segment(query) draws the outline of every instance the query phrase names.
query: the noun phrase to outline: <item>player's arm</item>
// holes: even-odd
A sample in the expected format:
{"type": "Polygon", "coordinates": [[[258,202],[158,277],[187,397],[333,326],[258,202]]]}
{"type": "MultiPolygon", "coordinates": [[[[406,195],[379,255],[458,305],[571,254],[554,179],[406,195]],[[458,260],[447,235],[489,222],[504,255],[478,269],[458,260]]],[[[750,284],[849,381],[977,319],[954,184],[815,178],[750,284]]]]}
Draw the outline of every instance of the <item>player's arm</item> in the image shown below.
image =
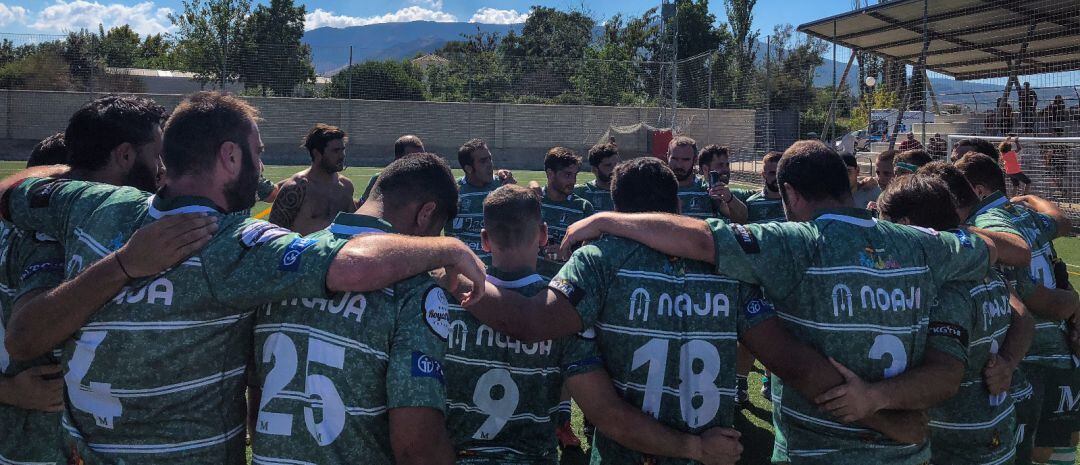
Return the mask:
{"type": "Polygon", "coordinates": [[[453,449],[446,429],[443,413],[435,409],[423,407],[403,407],[390,409],[388,414],[391,446],[394,454],[396,463],[404,465],[421,465],[436,464],[450,465],[454,463],[453,449]]]}
{"type": "Polygon", "coordinates": [[[699,219],[678,215],[659,213],[633,213],[601,212],[574,223],[569,227],[560,247],[560,257],[568,257],[574,244],[598,238],[603,234],[609,234],[634,240],[665,254],[715,264],[715,246],[712,231],[707,223],[699,219]]]}
{"type": "Polygon", "coordinates": [[[624,401],[615,391],[606,370],[598,369],[569,377],[565,383],[575,401],[587,418],[608,437],[626,447],[649,455],[683,458],[706,463],[734,463],[739,459],[742,449],[739,440],[740,433],[731,428],[713,428],[699,436],[683,433],[666,426],[624,401]]]}
{"type": "Polygon", "coordinates": [[[566,296],[551,289],[544,290],[531,297],[525,297],[513,291],[501,289],[487,282],[484,298],[466,307],[475,317],[495,330],[524,343],[529,343],[573,335],[583,330],[581,318],[574,305],[566,296]]]}
{"type": "Polygon", "coordinates": [[[1023,300],[1023,305],[1035,315],[1047,319],[1059,321],[1072,319],[1080,314],[1080,297],[1074,289],[1052,289],[1039,285],[1034,285],[1032,290],[1023,300]]]}
{"type": "Polygon", "coordinates": [[[1068,218],[1060,208],[1053,202],[1034,195],[1024,195],[1012,198],[1011,201],[1015,203],[1021,203],[1025,204],[1036,211],[1053,219],[1056,224],[1056,237],[1061,237],[1068,236],[1071,232],[1071,224],[1068,218]]]}
{"type": "Polygon", "coordinates": [[[1021,235],[1006,232],[983,229],[973,227],[970,230],[984,238],[989,238],[995,246],[997,254],[997,263],[1018,267],[1025,267],[1030,265],[1031,261],[1031,251],[1030,246],[1021,235]]]}
{"type": "Polygon", "coordinates": [[[992,354],[982,372],[984,381],[990,394],[996,395],[1007,391],[1011,384],[1013,374],[1027,352],[1034,337],[1034,321],[1024,305],[1015,293],[1010,292],[1011,321],[1004,340],[997,354],[992,354]]]}
{"type": "Polygon", "coordinates": [[[747,222],[748,214],[748,209],[744,202],[735,195],[727,185],[718,185],[711,188],[709,192],[715,207],[718,212],[724,215],[733,222],[742,224],[747,222]]]}
{"type": "Polygon", "coordinates": [[[16,301],[9,321],[4,343],[13,360],[27,360],[45,354],[75,333],[91,315],[117,295],[131,280],[155,275],[179,263],[206,245],[217,230],[217,218],[201,213],[170,216],[140,228],[124,246],[94,263],[74,278],[51,289],[27,293],[16,301]]]}
{"type": "Polygon", "coordinates": [[[41,365],[24,370],[13,376],[0,378],[0,404],[14,406],[22,409],[49,412],[62,412],[64,407],[63,390],[64,383],[62,375],[62,368],[58,365],[41,365]]]}
{"type": "Polygon", "coordinates": [[[326,288],[334,292],[365,292],[382,289],[406,278],[438,268],[446,268],[449,275],[465,278],[471,290],[467,292],[455,292],[465,306],[484,296],[485,268],[483,264],[464,243],[457,239],[448,237],[417,237],[392,234],[364,234],[353,237],[335,255],[326,274],[326,288]]]}
{"type": "Polygon", "coordinates": [[[296,181],[295,179],[291,179],[284,182],[278,189],[278,193],[272,205],[270,214],[268,220],[277,225],[289,229],[293,229],[299,212],[304,203],[306,195],[306,183],[296,181]]]}
{"type": "Polygon", "coordinates": [[[11,220],[8,202],[7,200],[12,189],[20,184],[28,178],[35,178],[58,177],[65,175],[70,171],[70,167],[66,165],[50,165],[29,168],[20,171],[7,177],[0,181],[0,199],[4,199],[0,204],[0,212],[5,220],[11,220]]]}

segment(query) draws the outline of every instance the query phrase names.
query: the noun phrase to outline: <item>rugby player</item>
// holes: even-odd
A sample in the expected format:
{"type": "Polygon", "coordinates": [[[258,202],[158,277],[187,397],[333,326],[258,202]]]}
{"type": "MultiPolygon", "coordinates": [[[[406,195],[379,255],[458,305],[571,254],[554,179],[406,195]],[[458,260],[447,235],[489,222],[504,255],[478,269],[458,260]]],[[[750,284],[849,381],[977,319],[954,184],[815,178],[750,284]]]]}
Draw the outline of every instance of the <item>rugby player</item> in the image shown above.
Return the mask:
{"type": "Polygon", "coordinates": [[[933,161],[932,157],[925,151],[920,149],[901,152],[895,156],[894,163],[894,174],[897,176],[904,174],[915,174],[919,168],[933,161]]]}
{"type": "MultiPolygon", "coordinates": [[[[723,218],[734,218],[738,221],[746,221],[746,208],[742,201],[736,198],[727,187],[723,174],[719,183],[715,186],[710,186],[709,173],[702,173],[703,178],[696,177],[695,170],[697,166],[698,150],[695,140],[685,136],[677,136],[669,143],[667,151],[667,161],[679,184],[679,196],[682,214],[698,218],[711,218],[721,214],[723,218]]],[[[709,146],[710,153],[721,148],[718,146],[709,146]]]]}
{"type": "MultiPolygon", "coordinates": [[[[763,287],[766,296],[778,305],[780,315],[797,338],[815,346],[862,378],[874,382],[905,372],[909,366],[922,366],[931,381],[917,389],[888,397],[885,409],[924,409],[953,395],[963,374],[962,364],[927,340],[954,336],[929,330],[931,304],[939,287],[953,281],[980,279],[996,259],[993,244],[967,234],[961,235],[912,228],[872,219],[866,211],[844,208],[852,199],[842,158],[820,141],[799,141],[787,150],[778,165],[778,178],[789,222],[745,226],[659,214],[623,215],[611,213],[595,215],[570,227],[563,246],[609,233],[637,240],[666,254],[715,264],[715,272],[763,287]]],[[[779,378],[773,381],[774,423],[779,426],[773,461],[790,461],[797,464],[848,461],[917,464],[929,460],[929,447],[894,443],[862,428],[839,424],[808,400],[816,397],[784,392],[784,385],[792,382],[788,375],[770,364],[752,344],[746,344],[779,378]]]]}
{"type": "MultiPolygon", "coordinates": [[[[403,135],[396,140],[394,144],[394,161],[406,155],[414,153],[424,153],[426,151],[420,138],[414,135],[403,135]]],[[[373,188],[377,181],[380,173],[375,173],[371,178],[359,200],[358,204],[362,204],[370,197],[373,188]]]]}
{"type": "Polygon", "coordinates": [[[345,169],[346,159],[345,147],[348,141],[345,132],[334,126],[319,123],[310,129],[301,146],[308,151],[312,161],[311,166],[281,182],[269,216],[269,222],[305,235],[325,228],[339,212],[352,212],[356,207],[353,197],[353,184],[349,178],[339,173],[345,169]]]}
{"type": "Polygon", "coordinates": [[[541,267],[541,274],[550,278],[562,264],[557,257],[560,244],[567,227],[571,224],[593,213],[593,205],[585,199],[578,197],[574,194],[574,187],[581,163],[581,158],[573,151],[564,147],[553,147],[547,153],[544,160],[544,166],[547,183],[541,190],[541,207],[542,217],[548,231],[548,242],[540,248],[539,255],[543,260],[541,267]]]}
{"type": "MultiPolygon", "coordinates": [[[[704,262],[679,259],[634,241],[610,235],[578,249],[546,289],[528,299],[489,285],[484,300],[465,307],[480,319],[507,336],[526,342],[566,336],[594,326],[604,365],[624,399],[677,430],[692,432],[715,426],[731,427],[734,417],[734,388],[736,340],[741,341],[771,370],[810,399],[843,380],[823,356],[790,336],[775,317],[771,303],[763,299],[758,288],[715,273],[704,262]]],[[[677,184],[671,171],[655,158],[640,158],[621,163],[614,172],[612,195],[617,212],[666,212],[631,216],[673,218],[678,210],[677,184]]],[[[614,443],[599,427],[593,446],[593,463],[640,463],[648,458],[614,443]]],[[[886,415],[867,419],[866,423],[912,442],[920,442],[910,425],[900,421],[900,432],[886,415]]],[[[671,459],[656,458],[656,463],[682,463],[671,459]]],[[[969,254],[985,261],[987,252],[969,254]]],[[[869,435],[872,431],[844,426],[869,435]]],[[[667,234],[651,229],[658,239],[667,234]]]]}
{"type": "MultiPolygon", "coordinates": [[[[237,464],[244,462],[245,371],[252,358],[252,307],[289,299],[325,297],[328,292],[370,292],[430,269],[446,267],[476,283],[483,283],[482,266],[461,242],[450,238],[412,238],[396,235],[362,235],[349,240],[330,238],[307,239],[269,223],[231,214],[252,207],[263,151],[257,123],[257,110],[234,96],[213,92],[199,92],[182,101],[164,126],[164,157],[167,185],[155,195],[130,188],[63,179],[44,179],[33,176],[64,173],[53,167],[37,167],[0,181],[0,211],[17,227],[50,235],[63,245],[68,265],[64,276],[71,278],[124,244],[138,227],[180,213],[202,213],[218,218],[218,231],[200,253],[161,274],[134,280],[119,294],[91,282],[77,289],[86,300],[109,301],[92,316],[63,347],[67,401],[62,424],[66,435],[64,450],[69,462],[237,464]]],[[[461,296],[465,301],[482,296],[483,287],[461,296]]],[[[125,263],[112,258],[109,265],[124,270],[125,263]]]]}
{"type": "Polygon", "coordinates": [[[754,193],[746,199],[747,223],[766,223],[776,221],[785,221],[781,197],[776,179],[776,167],[783,153],[773,151],[766,153],[762,160],[762,169],[761,173],[763,184],[762,191],[754,193]]]}
{"type": "Polygon", "coordinates": [[[711,144],[700,150],[698,157],[698,173],[704,183],[708,186],[710,171],[715,171],[719,174],[721,183],[723,187],[710,194],[717,200],[722,201],[728,198],[727,193],[731,193],[739,201],[745,204],[747,199],[755,193],[751,190],[738,188],[729,188],[731,170],[729,152],[729,147],[711,144]]]}
{"type": "Polygon", "coordinates": [[[485,141],[477,138],[469,140],[458,149],[458,162],[465,173],[464,177],[458,179],[459,205],[457,214],[452,221],[447,223],[444,233],[448,236],[458,238],[464,242],[482,259],[486,261],[490,258],[490,254],[484,252],[480,242],[480,232],[483,227],[482,212],[483,201],[490,192],[504,184],[517,184],[511,172],[507,170],[499,170],[497,178],[493,166],[493,157],[485,141]]]}
{"type": "Polygon", "coordinates": [[[611,142],[596,145],[590,148],[588,154],[589,165],[594,176],[594,180],[575,186],[574,193],[575,195],[588,201],[593,205],[594,211],[610,211],[614,210],[610,190],[612,173],[615,167],[621,160],[618,150],[618,146],[611,142]]]}
{"type": "Polygon", "coordinates": [[[69,157],[68,151],[64,139],[64,132],[59,132],[38,142],[33,148],[27,162],[27,167],[60,164],[67,164],[69,157]]]}
{"type": "MultiPolygon", "coordinates": [[[[262,387],[252,445],[254,463],[448,464],[453,456],[443,417],[446,406],[444,355],[448,330],[448,298],[426,272],[374,291],[337,293],[325,298],[291,298],[259,309],[256,315],[254,385],[262,387]],[[296,374],[297,363],[306,360],[304,374],[296,374]]],[[[372,197],[354,213],[339,213],[328,229],[309,236],[305,240],[346,240],[355,236],[395,232],[415,236],[435,237],[457,210],[457,188],[448,164],[435,154],[412,154],[394,161],[381,173],[372,197]]]]}
{"type": "Polygon", "coordinates": [[[996,161],[1000,158],[1000,153],[995,145],[984,139],[980,138],[971,138],[967,139],[962,139],[958,141],[953,145],[953,149],[950,155],[950,160],[955,163],[966,154],[970,152],[980,153],[990,157],[996,161]]]}
{"type": "MultiPolygon", "coordinates": [[[[678,457],[709,463],[733,463],[739,456],[738,432],[723,428],[708,430],[700,438],[665,427],[618,397],[597,354],[591,331],[559,339],[525,343],[509,338],[487,326],[457,305],[451,305],[451,333],[446,357],[447,389],[449,409],[448,423],[458,455],[457,464],[550,464],[556,462],[556,409],[561,408],[560,389],[564,382],[585,415],[597,420],[597,427],[620,444],[655,455],[678,457]]],[[[491,193],[484,201],[485,227],[482,231],[482,244],[492,255],[493,266],[488,269],[488,281],[499,288],[532,296],[542,291],[548,281],[537,274],[535,248],[547,242],[539,199],[531,189],[515,186],[503,186],[491,193]]]]}

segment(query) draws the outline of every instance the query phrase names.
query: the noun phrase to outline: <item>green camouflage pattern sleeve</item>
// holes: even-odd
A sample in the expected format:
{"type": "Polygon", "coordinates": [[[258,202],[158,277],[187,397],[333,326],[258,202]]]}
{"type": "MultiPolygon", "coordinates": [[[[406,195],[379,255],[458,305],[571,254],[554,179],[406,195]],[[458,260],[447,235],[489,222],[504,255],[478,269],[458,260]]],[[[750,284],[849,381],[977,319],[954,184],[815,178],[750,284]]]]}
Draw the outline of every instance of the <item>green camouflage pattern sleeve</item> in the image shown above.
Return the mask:
{"type": "Polygon", "coordinates": [[[787,296],[798,284],[800,275],[810,261],[809,246],[817,241],[817,237],[805,225],[798,223],[776,223],[743,225],[716,220],[706,220],[713,234],[716,257],[716,272],[747,283],[758,285],[768,290],[772,296],[787,296]]]}
{"type": "Polygon", "coordinates": [[[115,189],[115,186],[63,179],[28,178],[9,193],[8,205],[12,222],[20,229],[40,232],[55,238],[65,237],[69,215],[74,211],[91,211],[95,206],[105,202],[115,189]]]}
{"type": "Polygon", "coordinates": [[[977,281],[983,279],[991,266],[989,252],[984,241],[976,235],[960,230],[954,230],[950,232],[940,232],[919,228],[915,228],[927,233],[921,237],[927,245],[927,254],[931,259],[928,264],[937,282],[958,281],[977,281]]]}
{"type": "Polygon", "coordinates": [[[776,312],[774,306],[769,301],[765,299],[760,288],[756,286],[746,285],[742,285],[740,291],[740,300],[742,311],[737,313],[737,330],[739,335],[744,334],[758,325],[776,316],[776,312]]]}
{"type": "Polygon", "coordinates": [[[327,296],[326,275],[330,265],[337,253],[348,241],[323,232],[304,237],[268,222],[231,215],[221,219],[221,229],[232,235],[228,240],[214,241],[200,254],[211,292],[218,301],[234,307],[246,308],[297,296],[322,297],[327,296]],[[230,227],[224,223],[244,221],[239,227],[230,227]]]}
{"type": "Polygon", "coordinates": [[[566,377],[574,376],[587,373],[604,368],[601,356],[597,347],[594,328],[590,327],[578,335],[567,337],[561,341],[565,346],[561,361],[562,369],[566,377]]]}
{"type": "Polygon", "coordinates": [[[739,188],[729,188],[734,197],[745,203],[746,201],[756,193],[756,191],[739,188]]]}
{"type": "Polygon", "coordinates": [[[609,274],[604,264],[610,261],[605,259],[599,248],[594,245],[586,245],[577,250],[551,281],[549,287],[567,297],[577,310],[582,321],[582,327],[588,329],[595,324],[604,302],[607,288],[610,283],[609,274]]]}
{"type": "Polygon", "coordinates": [[[996,208],[992,208],[981,214],[976,215],[971,222],[973,226],[990,231],[1013,234],[1023,237],[1022,233],[1018,230],[1012,222],[1010,217],[1004,210],[996,208]]]}
{"type": "Polygon", "coordinates": [[[930,322],[928,327],[927,348],[937,350],[957,359],[966,366],[968,361],[969,337],[974,323],[972,311],[973,305],[969,291],[979,283],[967,281],[949,283],[942,287],[937,298],[930,305],[930,322]]]}
{"type": "Polygon", "coordinates": [[[64,281],[64,249],[58,242],[39,233],[25,232],[20,232],[21,237],[17,241],[15,246],[20,249],[14,258],[18,261],[16,270],[20,270],[12,302],[16,302],[28,292],[44,288],[53,288],[64,281]]]}
{"type": "Polygon", "coordinates": [[[398,302],[398,315],[393,333],[390,340],[389,362],[386,379],[387,409],[407,407],[427,407],[446,412],[446,389],[443,369],[447,344],[449,304],[446,294],[428,276],[420,276],[406,281],[395,287],[395,298],[398,302]]]}

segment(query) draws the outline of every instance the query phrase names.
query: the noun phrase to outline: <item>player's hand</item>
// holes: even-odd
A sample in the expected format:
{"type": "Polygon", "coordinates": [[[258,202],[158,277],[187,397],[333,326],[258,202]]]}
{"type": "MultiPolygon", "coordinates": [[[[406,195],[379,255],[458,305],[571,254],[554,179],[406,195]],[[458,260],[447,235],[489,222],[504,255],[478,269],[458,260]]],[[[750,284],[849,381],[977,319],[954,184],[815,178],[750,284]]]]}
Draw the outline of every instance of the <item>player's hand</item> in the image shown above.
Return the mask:
{"type": "Polygon", "coordinates": [[[558,258],[563,261],[568,260],[574,249],[574,245],[598,238],[603,233],[599,226],[605,216],[602,212],[585,218],[574,223],[569,226],[563,239],[559,246],[558,258]]]}
{"type": "Polygon", "coordinates": [[[218,229],[217,217],[201,213],[188,213],[190,214],[171,215],[142,227],[135,232],[125,245],[115,252],[116,259],[120,261],[127,274],[133,278],[152,276],[169,269],[201,249],[208,243],[218,229]]]}
{"type": "Polygon", "coordinates": [[[830,362],[840,373],[844,379],[845,383],[831,389],[815,398],[815,403],[823,410],[831,414],[843,423],[850,423],[858,421],[880,410],[880,406],[875,400],[875,395],[870,385],[864,381],[857,375],[830,357],[830,362]]]}
{"type": "Polygon", "coordinates": [[[729,465],[734,464],[740,459],[743,448],[739,441],[741,433],[734,429],[717,427],[705,431],[700,435],[701,451],[700,456],[693,459],[708,465],[729,465]]]}
{"type": "Polygon", "coordinates": [[[995,395],[1008,391],[1012,381],[1012,376],[1015,370],[1015,364],[1006,358],[998,354],[992,354],[982,372],[984,381],[990,394],[995,395]]]}
{"type": "Polygon", "coordinates": [[[710,188],[708,192],[710,197],[719,201],[725,204],[730,203],[733,199],[733,195],[729,188],[726,184],[720,183],[710,188]]]}
{"type": "Polygon", "coordinates": [[[513,184],[517,184],[517,181],[514,177],[512,171],[505,169],[501,169],[496,171],[496,175],[500,181],[502,185],[513,184]]]}
{"type": "Polygon", "coordinates": [[[469,306],[483,298],[486,290],[486,268],[482,261],[462,242],[458,256],[453,264],[445,267],[445,272],[447,276],[442,279],[445,284],[440,286],[453,294],[463,306],[469,306]]]}
{"type": "Polygon", "coordinates": [[[49,412],[61,412],[64,406],[63,393],[64,380],[61,375],[62,369],[59,365],[44,365],[30,368],[19,373],[13,377],[4,379],[4,390],[11,394],[4,396],[9,398],[8,403],[21,409],[49,412]]]}
{"type": "Polygon", "coordinates": [[[929,435],[929,417],[926,411],[906,410],[902,411],[881,411],[875,415],[879,420],[874,428],[892,440],[904,444],[920,444],[925,442],[929,435]]]}

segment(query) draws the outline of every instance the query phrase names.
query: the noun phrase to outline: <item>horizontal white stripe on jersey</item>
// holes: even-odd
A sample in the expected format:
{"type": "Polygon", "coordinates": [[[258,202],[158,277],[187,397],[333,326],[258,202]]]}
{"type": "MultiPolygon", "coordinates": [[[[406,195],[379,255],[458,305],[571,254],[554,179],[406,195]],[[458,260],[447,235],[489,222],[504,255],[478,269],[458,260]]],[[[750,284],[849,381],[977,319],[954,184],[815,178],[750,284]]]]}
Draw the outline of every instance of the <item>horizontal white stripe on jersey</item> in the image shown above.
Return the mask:
{"type": "Polygon", "coordinates": [[[814,219],[814,221],[838,221],[862,227],[870,228],[875,227],[877,223],[877,219],[872,218],[870,219],[860,218],[852,216],[840,214],[824,214],[814,219]]]}
{"type": "Polygon", "coordinates": [[[218,319],[201,321],[196,320],[184,321],[151,321],[143,322],[121,321],[109,321],[89,323],[82,328],[83,331],[105,330],[114,331],[162,331],[183,330],[211,326],[225,326],[233,324],[252,316],[254,312],[245,313],[226,316],[218,319]]]}
{"type": "Polygon", "coordinates": [[[1005,454],[997,459],[990,462],[986,462],[979,465],[1000,465],[1011,461],[1014,457],[1016,449],[1015,447],[1005,447],[1005,454]]]}
{"type": "Polygon", "coordinates": [[[710,282],[738,284],[738,281],[718,275],[693,273],[689,273],[679,276],[662,273],[638,270],[618,269],[617,276],[626,278],[649,279],[671,283],[682,284],[687,281],[710,282]]]}
{"type": "MultiPolygon", "coordinates": [[[[104,257],[113,251],[111,250],[100,243],[90,235],[79,228],[75,228],[73,230],[75,237],[93,251],[102,257],[104,257]]],[[[194,256],[196,257],[190,257],[180,264],[187,266],[193,266],[200,267],[202,266],[200,257],[194,256]]]]}
{"type": "Polygon", "coordinates": [[[9,296],[14,296],[16,291],[2,284],[0,284],[0,292],[9,296]]]}
{"type": "Polygon", "coordinates": [[[1004,289],[1006,284],[1001,280],[994,280],[987,284],[978,285],[970,290],[970,295],[973,297],[981,293],[990,292],[991,290],[999,288],[1004,289]]]}
{"type": "Polygon", "coordinates": [[[490,191],[473,192],[465,193],[460,193],[459,195],[459,199],[463,197],[468,197],[481,195],[484,196],[489,195],[492,191],[488,190],[490,191]]]}
{"type": "MultiPolygon", "coordinates": [[[[196,440],[169,444],[117,444],[85,443],[89,448],[100,453],[123,454],[160,454],[178,452],[208,447],[224,443],[236,437],[245,430],[245,425],[241,424],[220,435],[196,440]]],[[[83,436],[63,418],[62,425],[72,437],[82,440],[83,436]]]]}
{"type": "MultiPolygon", "coordinates": [[[[286,399],[305,403],[312,407],[319,408],[323,407],[323,402],[321,398],[299,391],[285,390],[281,390],[275,398],[278,399],[286,399]]],[[[377,416],[387,412],[387,407],[384,405],[372,407],[345,407],[345,412],[350,415],[357,416],[377,416]]]]}
{"type": "Polygon", "coordinates": [[[816,450],[791,450],[787,451],[787,455],[797,457],[814,457],[826,455],[840,451],[837,449],[818,449],[816,450]]]}
{"type": "Polygon", "coordinates": [[[548,204],[546,203],[542,203],[542,209],[552,209],[574,213],[583,214],[583,209],[578,209],[561,206],[548,204]]]}
{"type": "Polygon", "coordinates": [[[1044,356],[1032,355],[1028,355],[1023,358],[1023,361],[1058,361],[1063,360],[1072,362],[1072,355],[1050,355],[1044,356]]]}
{"type": "Polygon", "coordinates": [[[501,454],[508,454],[506,453],[521,455],[525,455],[524,453],[515,449],[506,447],[473,447],[465,449],[467,450],[480,453],[501,454]]]}
{"type": "Polygon", "coordinates": [[[56,462],[28,462],[16,461],[12,459],[7,458],[0,454],[0,465],[56,465],[56,462]]]}
{"type": "Polygon", "coordinates": [[[1041,329],[1064,329],[1064,322],[1044,322],[1042,323],[1038,323],[1034,325],[1036,330],[1041,329]]]}
{"type": "Polygon", "coordinates": [[[867,332],[884,333],[898,335],[910,335],[921,328],[929,325],[929,318],[919,320],[917,324],[909,326],[887,326],[866,324],[850,323],[821,323],[796,317],[790,314],[783,312],[777,312],[779,317],[784,320],[797,325],[814,329],[828,331],[861,332],[867,332]]]}
{"type": "Polygon", "coordinates": [[[571,401],[562,401],[550,410],[549,408],[549,413],[552,413],[560,411],[565,412],[571,412],[571,401]]]}
{"type": "Polygon", "coordinates": [[[255,465],[318,465],[314,463],[298,460],[263,456],[256,454],[252,454],[252,463],[255,465]]]}
{"type": "Polygon", "coordinates": [[[211,207],[203,205],[188,205],[169,210],[158,210],[153,204],[157,196],[152,194],[147,200],[147,204],[149,208],[148,215],[156,219],[166,216],[189,213],[202,213],[213,214],[217,213],[217,210],[211,207]]]}
{"type": "Polygon", "coordinates": [[[505,369],[513,374],[526,375],[556,375],[561,373],[561,369],[557,367],[537,368],[526,368],[513,366],[505,362],[479,359],[474,359],[451,354],[445,354],[445,361],[453,363],[490,368],[500,368],[505,369]]]}
{"type": "Polygon", "coordinates": [[[809,275],[832,275],[855,274],[863,274],[881,277],[893,277],[923,274],[929,272],[929,268],[925,266],[919,267],[906,267],[890,269],[880,269],[868,267],[856,266],[837,266],[833,267],[811,267],[806,269],[805,273],[809,275]]]}
{"type": "Polygon", "coordinates": [[[947,430],[979,430],[992,427],[1009,418],[1014,412],[1014,405],[1009,405],[1007,408],[994,418],[983,422],[971,423],[949,422],[930,420],[929,425],[933,428],[937,428],[947,430]]]}
{"type": "Polygon", "coordinates": [[[1024,388],[1017,391],[1011,391],[1010,396],[1016,401],[1020,401],[1028,398],[1033,395],[1033,388],[1029,382],[1024,388]]]}
{"type": "Polygon", "coordinates": [[[977,339],[970,342],[970,346],[973,347],[978,345],[991,343],[995,339],[1002,336],[1008,331],[1009,327],[1003,327],[988,336],[977,339]]]}
{"type": "MultiPolygon", "coordinates": [[[[245,373],[245,366],[241,366],[231,370],[196,379],[168,385],[151,388],[133,389],[119,389],[113,388],[109,391],[112,396],[120,398],[131,398],[154,397],[190,390],[219,383],[234,377],[242,377],[245,373]]],[[[80,389],[88,391],[87,387],[80,385],[80,389]]]]}
{"type": "Polygon", "coordinates": [[[332,223],[329,228],[329,232],[340,235],[353,236],[363,234],[384,234],[387,232],[380,229],[371,227],[364,227],[332,223]]]}
{"type": "MultiPolygon", "coordinates": [[[[537,415],[530,413],[518,413],[510,416],[507,420],[510,421],[528,421],[534,423],[550,423],[550,415],[537,415]]],[[[474,413],[487,414],[489,413],[481,409],[465,403],[451,402],[446,403],[451,409],[464,411],[474,413]]]]}
{"type": "Polygon", "coordinates": [[[502,288],[515,289],[527,286],[534,283],[541,282],[545,279],[537,274],[531,274],[531,275],[511,281],[505,281],[490,275],[486,275],[486,280],[496,286],[502,288]]]}
{"type": "Polygon", "coordinates": [[[781,412],[783,416],[788,416],[804,422],[839,430],[850,432],[863,433],[871,431],[863,428],[851,427],[832,421],[823,419],[807,414],[795,411],[787,407],[782,407],[781,412]]]}
{"type": "Polygon", "coordinates": [[[722,340],[737,340],[737,332],[698,332],[666,331],[614,325],[597,322],[594,326],[601,331],[632,335],[646,336],[670,339],[699,339],[722,340]]]}
{"type": "Polygon", "coordinates": [[[274,324],[263,324],[255,326],[255,333],[280,332],[286,332],[306,335],[338,346],[355,349],[384,361],[388,361],[388,355],[384,352],[371,347],[358,341],[337,335],[305,325],[286,323],[278,323],[274,324]]]}
{"type": "MultiPolygon", "coordinates": [[[[646,386],[638,383],[626,383],[616,380],[612,380],[612,383],[617,387],[622,390],[632,389],[641,392],[646,392],[646,386]]],[[[677,397],[681,396],[680,391],[676,388],[667,386],[663,386],[661,392],[665,394],[677,397]]],[[[736,390],[732,388],[718,388],[717,390],[722,397],[735,397],[736,390]]]]}

